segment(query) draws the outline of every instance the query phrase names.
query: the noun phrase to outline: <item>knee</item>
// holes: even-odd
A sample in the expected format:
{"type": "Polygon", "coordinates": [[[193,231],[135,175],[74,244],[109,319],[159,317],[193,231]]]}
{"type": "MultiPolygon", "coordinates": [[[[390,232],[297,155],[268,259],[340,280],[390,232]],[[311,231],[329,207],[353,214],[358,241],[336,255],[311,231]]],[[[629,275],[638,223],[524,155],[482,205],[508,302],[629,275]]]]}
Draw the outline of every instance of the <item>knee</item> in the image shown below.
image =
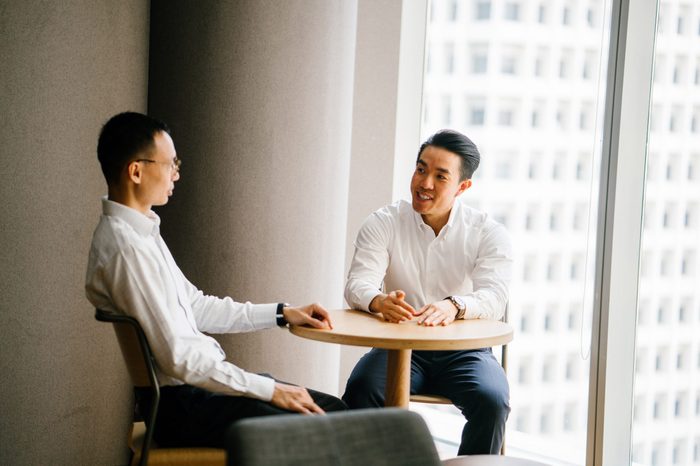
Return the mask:
{"type": "Polygon", "coordinates": [[[473,401],[471,404],[481,416],[485,416],[499,422],[505,422],[510,412],[509,393],[507,387],[504,389],[496,387],[480,386],[477,390],[469,395],[473,401]]]}
{"type": "Polygon", "coordinates": [[[371,377],[367,374],[354,374],[348,380],[342,399],[351,409],[378,407],[384,406],[384,387],[379,384],[377,380],[371,377]]]}
{"type": "Polygon", "coordinates": [[[505,421],[510,413],[509,392],[507,388],[504,389],[488,387],[482,391],[481,398],[482,402],[491,415],[498,419],[505,421]]]}

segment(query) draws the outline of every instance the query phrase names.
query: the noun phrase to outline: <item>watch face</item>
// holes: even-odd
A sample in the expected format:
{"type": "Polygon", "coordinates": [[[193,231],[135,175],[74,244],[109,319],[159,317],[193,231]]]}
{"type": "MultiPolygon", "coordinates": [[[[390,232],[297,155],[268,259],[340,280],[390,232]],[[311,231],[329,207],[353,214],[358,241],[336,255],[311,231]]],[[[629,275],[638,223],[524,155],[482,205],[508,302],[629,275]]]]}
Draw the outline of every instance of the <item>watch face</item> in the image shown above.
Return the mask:
{"type": "Polygon", "coordinates": [[[450,298],[451,299],[455,305],[460,311],[465,309],[465,305],[462,299],[458,297],[454,296],[450,298]]]}

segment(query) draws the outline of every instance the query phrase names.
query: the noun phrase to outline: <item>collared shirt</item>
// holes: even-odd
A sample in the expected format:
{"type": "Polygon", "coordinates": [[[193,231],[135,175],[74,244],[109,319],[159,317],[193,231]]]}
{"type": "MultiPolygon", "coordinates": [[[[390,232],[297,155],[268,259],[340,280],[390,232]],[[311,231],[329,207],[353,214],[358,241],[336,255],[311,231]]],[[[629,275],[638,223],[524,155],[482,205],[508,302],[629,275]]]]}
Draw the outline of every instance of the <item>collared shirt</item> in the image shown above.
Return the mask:
{"type": "Polygon", "coordinates": [[[375,212],[366,219],[356,238],[354,255],[346,282],[345,297],[349,305],[356,309],[368,310],[371,300],[380,293],[383,285],[386,291],[403,290],[406,294],[406,301],[417,310],[426,304],[433,303],[454,295],[461,297],[466,305],[465,319],[500,319],[503,315],[508,297],[508,286],[511,276],[512,256],[510,239],[504,227],[481,212],[456,201],[450,213],[449,220],[437,236],[407,201],[399,201],[375,212]]]}
{"type": "Polygon", "coordinates": [[[274,390],[274,380],[245,371],[226,361],[224,352],[216,340],[201,332],[216,333],[246,332],[275,326],[276,304],[237,303],[228,297],[223,299],[205,295],[184,277],[159,233],[160,218],[151,211],[147,215],[123,205],[102,198],[103,213],[93,236],[88,263],[85,288],[87,297],[96,308],[125,314],[137,319],[143,328],[156,361],[158,380],[163,385],[180,385],[185,383],[219,393],[245,396],[270,401],[274,390]]]}

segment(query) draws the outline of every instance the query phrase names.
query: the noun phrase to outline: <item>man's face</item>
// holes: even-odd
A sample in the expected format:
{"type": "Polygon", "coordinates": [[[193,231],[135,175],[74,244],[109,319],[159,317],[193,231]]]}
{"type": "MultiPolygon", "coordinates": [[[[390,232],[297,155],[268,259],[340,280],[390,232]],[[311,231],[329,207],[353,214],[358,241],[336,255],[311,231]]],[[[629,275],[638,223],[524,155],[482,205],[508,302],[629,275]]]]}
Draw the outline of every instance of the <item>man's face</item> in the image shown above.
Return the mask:
{"type": "Polygon", "coordinates": [[[449,214],[456,198],[463,192],[471,186],[471,180],[460,180],[461,161],[459,156],[445,149],[428,145],[419,156],[411,182],[412,204],[414,210],[423,216],[427,224],[430,220],[446,218],[449,214]]]}
{"type": "Polygon", "coordinates": [[[177,159],[173,141],[168,133],[164,132],[158,132],[154,137],[154,148],[146,154],[139,158],[139,163],[142,164],[142,180],[140,188],[140,193],[145,204],[152,206],[157,206],[167,204],[169,197],[173,194],[174,184],[180,178],[179,171],[176,164],[177,159]]]}

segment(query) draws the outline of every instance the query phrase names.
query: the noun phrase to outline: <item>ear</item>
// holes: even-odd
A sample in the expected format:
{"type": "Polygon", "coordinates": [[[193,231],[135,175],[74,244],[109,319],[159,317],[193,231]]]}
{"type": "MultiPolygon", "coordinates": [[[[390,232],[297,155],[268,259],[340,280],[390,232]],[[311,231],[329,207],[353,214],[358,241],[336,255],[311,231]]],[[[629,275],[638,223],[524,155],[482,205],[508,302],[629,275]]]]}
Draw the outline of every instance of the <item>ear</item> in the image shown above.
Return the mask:
{"type": "Polygon", "coordinates": [[[460,195],[472,186],[472,180],[470,179],[465,179],[467,180],[463,180],[460,182],[458,190],[455,196],[456,197],[460,195]]]}
{"type": "Polygon", "coordinates": [[[126,168],[127,172],[127,176],[129,180],[135,184],[141,184],[142,176],[142,167],[140,163],[135,161],[131,161],[126,168]]]}

